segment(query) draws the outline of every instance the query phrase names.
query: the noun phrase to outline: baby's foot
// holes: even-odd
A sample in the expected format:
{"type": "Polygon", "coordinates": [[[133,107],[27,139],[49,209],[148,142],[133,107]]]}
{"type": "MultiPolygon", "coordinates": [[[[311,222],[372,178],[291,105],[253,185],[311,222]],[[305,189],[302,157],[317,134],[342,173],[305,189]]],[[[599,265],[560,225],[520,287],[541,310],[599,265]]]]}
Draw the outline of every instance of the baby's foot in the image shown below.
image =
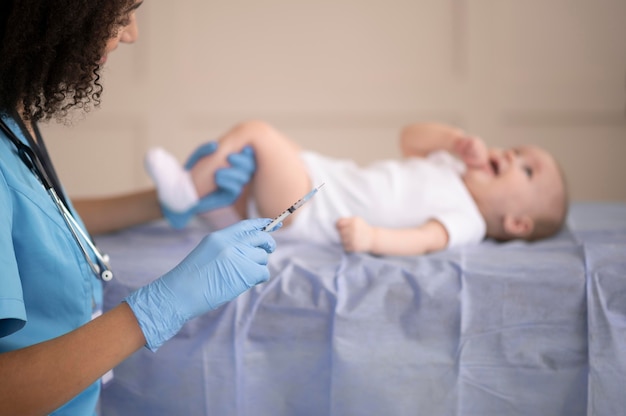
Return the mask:
{"type": "Polygon", "coordinates": [[[146,171],[155,183],[160,202],[169,209],[175,212],[184,212],[196,205],[199,198],[189,172],[183,168],[173,156],[163,149],[157,147],[151,149],[146,153],[144,162],[146,171]]]}

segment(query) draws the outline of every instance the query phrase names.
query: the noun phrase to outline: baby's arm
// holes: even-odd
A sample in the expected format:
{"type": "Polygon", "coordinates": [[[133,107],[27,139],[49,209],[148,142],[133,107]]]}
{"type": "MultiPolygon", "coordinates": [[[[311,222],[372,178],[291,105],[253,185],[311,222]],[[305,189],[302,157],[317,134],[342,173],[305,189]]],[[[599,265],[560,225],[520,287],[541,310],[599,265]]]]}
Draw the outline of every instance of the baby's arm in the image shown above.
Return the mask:
{"type": "Polygon", "coordinates": [[[362,219],[358,217],[346,217],[338,220],[336,224],[344,249],[349,252],[367,252],[379,255],[418,255],[445,249],[448,242],[448,234],[444,227],[439,221],[431,220],[419,227],[405,228],[391,228],[375,227],[368,224],[362,219]]]}
{"type": "Polygon", "coordinates": [[[440,150],[444,150],[456,155],[470,168],[485,168],[488,162],[488,150],[486,145],[482,139],[478,137],[468,135],[462,130],[455,127],[437,123],[417,123],[408,126],[403,129],[400,140],[400,144],[402,153],[405,157],[415,156],[424,157],[433,152],[440,150]]]}
{"type": "Polygon", "coordinates": [[[400,138],[400,148],[403,155],[407,157],[413,156],[424,157],[435,151],[441,150],[445,150],[451,153],[455,151],[455,143],[468,135],[462,130],[455,127],[439,123],[431,123],[417,123],[407,126],[402,130],[400,138]]]}

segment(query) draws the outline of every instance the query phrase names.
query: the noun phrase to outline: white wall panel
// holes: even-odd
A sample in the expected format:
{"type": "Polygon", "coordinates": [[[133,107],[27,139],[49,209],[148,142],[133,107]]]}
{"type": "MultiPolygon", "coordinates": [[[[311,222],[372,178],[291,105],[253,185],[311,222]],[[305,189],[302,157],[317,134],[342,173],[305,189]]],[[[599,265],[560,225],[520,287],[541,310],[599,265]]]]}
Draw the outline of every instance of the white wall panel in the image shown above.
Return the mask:
{"type": "Polygon", "coordinates": [[[615,155],[624,154],[626,138],[626,2],[622,0],[266,0],[183,0],[176,2],[146,1],[139,11],[140,39],[134,46],[122,45],[110,58],[104,73],[105,92],[103,106],[70,129],[54,125],[44,127],[51,149],[67,188],[75,195],[107,194],[150,186],[142,167],[142,156],[148,146],[160,143],[182,160],[201,141],[215,138],[237,122],[252,118],[266,119],[306,147],[365,163],[380,157],[397,157],[397,134],[401,126],[413,121],[436,120],[453,123],[482,136],[493,146],[525,142],[541,143],[556,154],[567,172],[573,199],[626,199],[625,165],[617,163],[615,155]],[[115,173],[98,167],[107,157],[115,161],[115,173]],[[85,152],[103,155],[91,164],[85,157],[85,152]]]}

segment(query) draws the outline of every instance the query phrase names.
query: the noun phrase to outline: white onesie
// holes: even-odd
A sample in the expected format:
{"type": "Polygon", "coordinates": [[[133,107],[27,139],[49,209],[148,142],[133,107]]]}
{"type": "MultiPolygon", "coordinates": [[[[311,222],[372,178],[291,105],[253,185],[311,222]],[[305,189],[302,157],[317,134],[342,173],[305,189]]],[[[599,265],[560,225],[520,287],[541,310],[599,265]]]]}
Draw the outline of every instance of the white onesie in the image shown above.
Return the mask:
{"type": "MultiPolygon", "coordinates": [[[[447,152],[436,152],[425,158],[409,158],[377,162],[362,168],[351,160],[335,159],[305,150],[302,154],[314,187],[324,183],[324,187],[306,204],[290,226],[277,231],[285,236],[300,238],[317,243],[341,243],[334,223],[341,217],[360,216],[371,225],[392,228],[402,228],[418,226],[431,219],[436,219],[446,228],[449,238],[448,247],[479,243],[485,237],[486,225],[472,197],[461,179],[466,166],[447,152]]],[[[249,217],[259,217],[253,201],[249,203],[249,217]]]]}

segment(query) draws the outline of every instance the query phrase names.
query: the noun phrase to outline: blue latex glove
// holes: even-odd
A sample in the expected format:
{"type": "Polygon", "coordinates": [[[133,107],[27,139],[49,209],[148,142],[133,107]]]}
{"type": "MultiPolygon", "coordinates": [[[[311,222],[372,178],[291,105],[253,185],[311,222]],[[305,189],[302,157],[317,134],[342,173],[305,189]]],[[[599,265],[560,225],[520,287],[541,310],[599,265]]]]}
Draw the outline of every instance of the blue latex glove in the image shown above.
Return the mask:
{"type": "MultiPolygon", "coordinates": [[[[253,149],[250,147],[246,147],[239,153],[234,153],[229,155],[228,160],[230,167],[219,169],[215,174],[215,181],[218,189],[202,198],[195,206],[184,212],[175,212],[162,205],[161,208],[164,216],[173,228],[183,228],[193,216],[205,212],[232,205],[240,195],[243,188],[250,180],[255,171],[256,166],[253,149]]],[[[213,153],[217,149],[218,143],[213,141],[205,144],[196,149],[185,164],[185,169],[190,170],[200,159],[213,153]]]]}
{"type": "Polygon", "coordinates": [[[275,250],[275,241],[268,232],[260,230],[269,223],[269,219],[246,220],[212,233],[205,237],[187,257],[173,269],[158,279],[130,294],[125,300],[134,312],[146,339],[146,346],[154,352],[167,340],[176,334],[187,320],[217,308],[255,285],[268,280],[269,272],[267,265],[269,254],[275,250]]]}

